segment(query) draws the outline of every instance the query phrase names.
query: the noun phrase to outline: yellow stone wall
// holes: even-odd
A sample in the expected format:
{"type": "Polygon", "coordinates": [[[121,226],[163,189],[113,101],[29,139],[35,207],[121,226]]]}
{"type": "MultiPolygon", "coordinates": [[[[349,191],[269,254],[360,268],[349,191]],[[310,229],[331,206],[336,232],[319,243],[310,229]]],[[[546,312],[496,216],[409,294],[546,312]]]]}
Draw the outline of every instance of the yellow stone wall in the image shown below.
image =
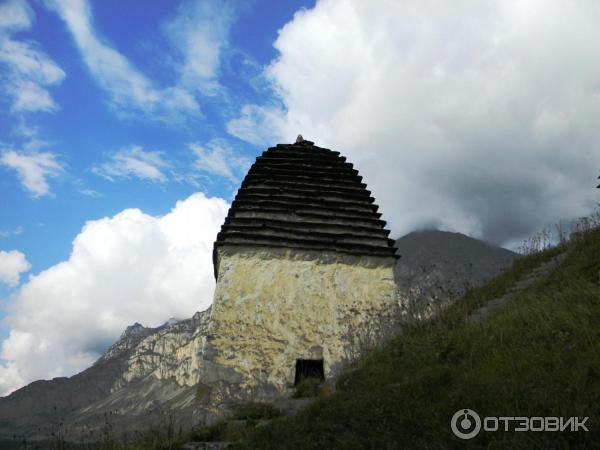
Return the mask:
{"type": "Polygon", "coordinates": [[[242,400],[257,400],[266,396],[282,396],[290,393],[294,382],[296,359],[324,359],[325,378],[333,377],[343,365],[393,332],[391,327],[398,315],[398,301],[394,275],[394,260],[389,258],[340,256],[336,254],[302,252],[291,250],[274,251],[253,249],[246,251],[220,251],[218,258],[219,273],[200,375],[201,389],[200,400],[214,408],[232,397],[242,400]]]}

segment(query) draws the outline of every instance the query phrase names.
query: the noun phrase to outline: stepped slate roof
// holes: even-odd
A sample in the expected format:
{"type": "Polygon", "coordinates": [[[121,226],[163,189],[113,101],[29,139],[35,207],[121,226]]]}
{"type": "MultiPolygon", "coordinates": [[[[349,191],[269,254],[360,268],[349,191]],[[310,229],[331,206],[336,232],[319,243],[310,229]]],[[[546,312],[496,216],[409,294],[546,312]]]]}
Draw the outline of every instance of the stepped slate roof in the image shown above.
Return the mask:
{"type": "Polygon", "coordinates": [[[312,142],[303,140],[294,144],[280,144],[270,148],[257,158],[244,179],[214,244],[213,261],[217,277],[217,248],[225,245],[289,248],[322,251],[332,251],[355,255],[379,256],[397,258],[393,240],[388,237],[389,233],[374,201],[357,171],[339,152],[314,146],[312,142]]]}

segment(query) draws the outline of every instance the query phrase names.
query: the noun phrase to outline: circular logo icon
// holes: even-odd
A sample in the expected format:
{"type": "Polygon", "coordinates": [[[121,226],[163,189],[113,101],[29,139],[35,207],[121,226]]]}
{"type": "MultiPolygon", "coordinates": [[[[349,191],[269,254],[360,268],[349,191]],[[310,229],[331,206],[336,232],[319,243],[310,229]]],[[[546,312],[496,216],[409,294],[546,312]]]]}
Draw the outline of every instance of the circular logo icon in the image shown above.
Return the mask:
{"type": "Polygon", "coordinates": [[[481,428],[481,420],[478,414],[474,411],[470,409],[461,409],[454,414],[451,420],[451,428],[456,437],[466,440],[474,438],[479,432],[481,428]]]}

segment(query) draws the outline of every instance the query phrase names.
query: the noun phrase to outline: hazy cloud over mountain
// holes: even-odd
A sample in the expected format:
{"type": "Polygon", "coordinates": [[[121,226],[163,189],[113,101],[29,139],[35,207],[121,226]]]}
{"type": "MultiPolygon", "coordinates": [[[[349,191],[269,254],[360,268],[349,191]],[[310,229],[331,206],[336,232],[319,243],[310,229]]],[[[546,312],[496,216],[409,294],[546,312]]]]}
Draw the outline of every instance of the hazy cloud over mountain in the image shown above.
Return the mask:
{"type": "Polygon", "coordinates": [[[229,125],[228,132],[250,142],[288,141],[299,132],[309,139],[345,152],[363,173],[397,235],[419,228],[430,227],[459,231],[503,244],[514,243],[545,224],[588,213],[597,199],[593,181],[600,167],[599,130],[596,123],[600,113],[600,63],[596,56],[600,33],[600,4],[593,1],[564,2],[527,0],[494,2],[473,2],[322,0],[312,9],[298,12],[290,23],[283,27],[274,45],[281,55],[265,71],[282,103],[247,104],[229,125]]]}

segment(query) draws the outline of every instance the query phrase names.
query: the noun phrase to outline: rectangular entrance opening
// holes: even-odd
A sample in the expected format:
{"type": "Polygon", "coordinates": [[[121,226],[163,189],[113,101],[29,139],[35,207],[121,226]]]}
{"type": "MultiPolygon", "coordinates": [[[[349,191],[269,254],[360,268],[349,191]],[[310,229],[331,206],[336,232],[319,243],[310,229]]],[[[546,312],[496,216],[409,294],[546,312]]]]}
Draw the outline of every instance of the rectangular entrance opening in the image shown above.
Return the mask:
{"type": "Polygon", "coordinates": [[[321,381],[325,380],[324,373],[324,366],[323,359],[297,359],[296,362],[295,380],[294,385],[298,385],[303,379],[308,378],[315,378],[321,381]]]}

